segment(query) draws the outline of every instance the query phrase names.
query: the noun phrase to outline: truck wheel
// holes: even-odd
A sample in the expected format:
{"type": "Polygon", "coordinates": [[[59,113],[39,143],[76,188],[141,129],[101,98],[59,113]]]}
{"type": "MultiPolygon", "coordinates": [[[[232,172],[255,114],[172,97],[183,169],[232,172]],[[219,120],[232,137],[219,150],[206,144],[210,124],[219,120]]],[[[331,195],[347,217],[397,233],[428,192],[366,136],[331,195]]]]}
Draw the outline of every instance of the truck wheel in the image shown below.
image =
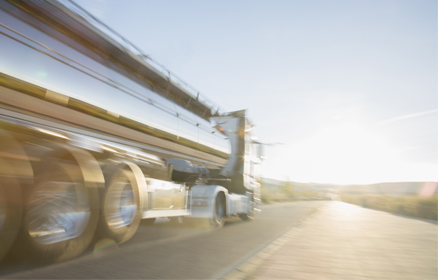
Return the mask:
{"type": "MultiPolygon", "coordinates": [[[[20,186],[16,180],[9,176],[3,176],[3,173],[0,177],[0,261],[1,261],[15,241],[22,219],[21,190],[20,186]]],[[[7,163],[0,158],[1,171],[5,171],[5,169],[11,169],[7,163]]],[[[11,172],[6,172],[4,173],[8,174],[11,172]]]]}
{"type": "Polygon", "coordinates": [[[225,198],[223,193],[218,193],[215,200],[214,212],[214,216],[211,220],[210,222],[212,227],[215,228],[219,228],[223,227],[224,223],[225,211],[225,198]]]}
{"type": "Polygon", "coordinates": [[[76,161],[67,159],[69,155],[41,163],[41,170],[37,174],[35,186],[28,197],[23,225],[20,235],[19,245],[28,258],[43,261],[58,261],[68,259],[78,255],[84,251],[92,240],[97,225],[99,214],[99,195],[97,189],[93,187],[87,187],[82,170],[76,161]]]}
{"type": "MultiPolygon", "coordinates": [[[[32,184],[33,170],[26,154],[19,142],[14,139],[14,137],[2,129],[0,129],[0,262],[8,252],[13,244],[18,234],[22,222],[23,206],[22,183],[32,184]]],[[[0,122],[0,127],[4,127],[5,123],[0,122]]]]}
{"type": "Polygon", "coordinates": [[[140,223],[142,212],[141,213],[139,188],[133,173],[131,170],[119,169],[110,181],[106,189],[102,199],[102,207],[101,216],[99,224],[98,234],[107,238],[111,238],[118,244],[122,243],[130,239],[135,233],[140,223]]]}

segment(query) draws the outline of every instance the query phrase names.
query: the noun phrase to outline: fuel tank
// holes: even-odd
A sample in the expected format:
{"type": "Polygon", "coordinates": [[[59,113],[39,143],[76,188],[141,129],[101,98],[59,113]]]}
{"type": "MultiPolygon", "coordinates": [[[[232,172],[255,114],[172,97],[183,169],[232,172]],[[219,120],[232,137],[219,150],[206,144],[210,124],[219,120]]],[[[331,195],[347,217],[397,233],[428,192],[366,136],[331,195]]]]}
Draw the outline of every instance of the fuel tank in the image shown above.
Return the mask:
{"type": "Polygon", "coordinates": [[[205,159],[220,166],[225,163],[230,153],[230,145],[225,135],[215,129],[210,117],[218,114],[214,107],[207,104],[189,92],[183,87],[143,60],[136,54],[85,20],[54,1],[0,1],[0,8],[0,105],[8,112],[15,112],[62,123],[79,124],[97,132],[97,126],[106,133],[156,146],[162,145],[165,149],[196,158],[201,162],[205,159]],[[149,135],[152,140],[140,137],[133,137],[140,132],[149,135]]]}

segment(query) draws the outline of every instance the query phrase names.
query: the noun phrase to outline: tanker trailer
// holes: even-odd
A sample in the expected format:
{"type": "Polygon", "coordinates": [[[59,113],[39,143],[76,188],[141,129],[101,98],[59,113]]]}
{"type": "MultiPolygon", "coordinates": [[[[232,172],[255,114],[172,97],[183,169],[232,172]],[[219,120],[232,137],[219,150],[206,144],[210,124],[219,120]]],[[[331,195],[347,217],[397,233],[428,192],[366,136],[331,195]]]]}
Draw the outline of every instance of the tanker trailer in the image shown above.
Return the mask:
{"type": "Polygon", "coordinates": [[[152,223],[158,217],[192,217],[205,220],[210,227],[221,227],[225,217],[236,215],[247,220],[254,212],[259,201],[259,186],[257,182],[257,167],[260,161],[256,140],[250,134],[251,127],[243,112],[221,113],[218,107],[129,44],[77,6],[65,6],[55,1],[0,1],[0,144],[0,259],[8,252],[33,260],[52,261],[64,260],[82,253],[94,237],[111,239],[120,244],[130,239],[136,231],[142,218],[152,223]]]}

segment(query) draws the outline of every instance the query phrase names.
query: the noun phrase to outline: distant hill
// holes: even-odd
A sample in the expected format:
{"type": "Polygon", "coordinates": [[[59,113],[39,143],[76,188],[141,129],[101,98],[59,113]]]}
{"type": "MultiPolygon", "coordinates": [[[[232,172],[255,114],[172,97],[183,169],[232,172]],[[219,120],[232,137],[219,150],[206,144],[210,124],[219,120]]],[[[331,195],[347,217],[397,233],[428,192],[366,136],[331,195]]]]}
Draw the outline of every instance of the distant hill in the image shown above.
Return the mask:
{"type": "MultiPolygon", "coordinates": [[[[351,194],[378,194],[383,195],[406,196],[423,196],[427,197],[437,193],[438,187],[438,182],[390,182],[361,185],[359,184],[345,185],[310,183],[289,182],[293,190],[312,190],[322,192],[327,192],[351,194]]],[[[285,185],[285,181],[267,178],[262,178],[261,183],[267,189],[271,189],[275,190],[285,185]]]]}
{"type": "Polygon", "coordinates": [[[285,181],[268,178],[261,178],[261,184],[265,187],[269,189],[276,189],[285,184],[285,181]]]}
{"type": "Polygon", "coordinates": [[[349,194],[379,194],[384,195],[407,196],[430,196],[434,194],[437,194],[438,184],[437,182],[389,182],[385,183],[381,183],[365,185],[351,185],[341,186],[339,190],[344,193],[349,194]]]}
{"type": "MultiPolygon", "coordinates": [[[[340,185],[332,184],[309,183],[304,183],[291,181],[292,182],[289,182],[293,189],[301,189],[322,190],[328,190],[328,189],[332,190],[336,189],[337,190],[341,187],[340,185]]],[[[276,189],[286,184],[287,182],[288,181],[279,180],[268,178],[263,178],[262,177],[261,182],[263,186],[269,189],[276,189]]]]}

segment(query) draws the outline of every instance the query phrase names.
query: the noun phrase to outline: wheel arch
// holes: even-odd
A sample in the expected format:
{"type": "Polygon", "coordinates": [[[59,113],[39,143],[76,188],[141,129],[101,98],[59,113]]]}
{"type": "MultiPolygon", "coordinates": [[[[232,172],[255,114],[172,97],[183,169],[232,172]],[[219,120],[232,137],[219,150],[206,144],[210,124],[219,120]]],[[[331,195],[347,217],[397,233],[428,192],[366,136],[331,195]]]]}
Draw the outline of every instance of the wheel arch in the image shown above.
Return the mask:
{"type": "Polygon", "coordinates": [[[196,209],[192,208],[192,216],[197,217],[206,217],[206,213],[210,213],[211,211],[204,212],[203,209],[208,208],[212,205],[214,205],[216,197],[219,193],[223,193],[224,197],[226,215],[228,215],[228,198],[227,200],[228,190],[222,186],[214,185],[196,185],[191,188],[191,196],[192,200],[197,199],[203,199],[209,201],[210,206],[206,207],[197,207],[196,209]],[[199,209],[201,211],[196,211],[199,209]]]}

